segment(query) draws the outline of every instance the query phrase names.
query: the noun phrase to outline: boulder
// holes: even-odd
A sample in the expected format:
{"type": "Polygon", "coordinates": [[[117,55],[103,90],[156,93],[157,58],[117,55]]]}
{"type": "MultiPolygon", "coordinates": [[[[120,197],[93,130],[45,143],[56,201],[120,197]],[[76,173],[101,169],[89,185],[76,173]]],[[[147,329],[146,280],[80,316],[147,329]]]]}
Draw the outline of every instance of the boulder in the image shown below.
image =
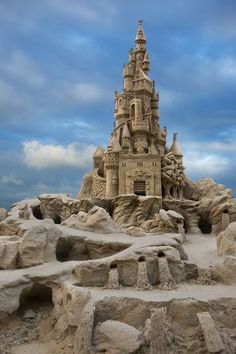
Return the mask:
{"type": "Polygon", "coordinates": [[[33,198],[33,199],[22,200],[13,204],[11,209],[9,213],[8,213],[11,218],[14,219],[33,219],[35,218],[34,214],[34,210],[35,210],[40,207],[40,202],[37,198],[33,198]]]}
{"type": "Polygon", "coordinates": [[[18,252],[19,242],[20,244],[20,239],[16,236],[7,237],[2,236],[1,238],[0,236],[0,269],[14,269],[16,268],[16,264],[18,252]]]}
{"type": "Polygon", "coordinates": [[[74,272],[77,279],[78,279],[78,283],[76,283],[80,286],[104,286],[107,282],[109,274],[109,269],[107,264],[103,263],[98,263],[92,262],[94,263],[86,263],[82,264],[75,268],[74,272]]]}
{"type": "Polygon", "coordinates": [[[178,233],[179,233],[181,229],[181,233],[184,233],[183,222],[184,224],[184,217],[180,214],[176,212],[173,210],[169,210],[167,211],[163,209],[160,209],[159,213],[155,214],[153,219],[145,221],[141,224],[141,227],[147,232],[162,234],[171,232],[178,233]]]}
{"type": "Polygon", "coordinates": [[[51,261],[56,260],[56,246],[61,233],[60,229],[54,225],[48,224],[45,222],[44,224],[33,226],[26,231],[21,240],[19,248],[19,266],[24,268],[33,266],[47,262],[51,261]]]}
{"type": "Polygon", "coordinates": [[[91,295],[89,291],[80,287],[68,283],[64,283],[61,287],[56,287],[53,292],[54,312],[58,322],[54,325],[58,335],[63,335],[63,331],[61,331],[61,328],[65,329],[71,326],[78,326],[81,316],[83,309],[90,299],[91,295]],[[64,321],[64,323],[61,327],[61,325],[64,321]]]}
{"type": "Polygon", "coordinates": [[[236,284],[236,257],[232,256],[228,256],[226,257],[225,257],[223,265],[219,267],[218,272],[220,276],[220,277],[224,283],[229,285],[234,284],[236,284]]]}
{"type": "Polygon", "coordinates": [[[5,221],[0,222],[0,236],[9,236],[16,235],[18,232],[18,227],[14,221],[7,218],[7,219],[3,220],[5,221]]]}
{"type": "Polygon", "coordinates": [[[171,218],[166,210],[162,209],[160,209],[159,214],[160,218],[165,221],[168,222],[170,222],[171,218]]]}
{"type": "Polygon", "coordinates": [[[181,325],[185,325],[189,327],[198,325],[198,320],[197,313],[204,311],[207,309],[207,304],[208,303],[195,300],[195,299],[188,298],[186,299],[174,299],[170,305],[169,309],[169,313],[168,313],[172,320],[181,325]]]}
{"type": "Polygon", "coordinates": [[[138,237],[142,237],[146,235],[146,234],[142,228],[141,227],[131,226],[124,230],[125,233],[131,236],[138,237]]]}
{"type": "Polygon", "coordinates": [[[116,232],[114,223],[108,212],[104,209],[100,207],[96,206],[94,206],[88,213],[81,211],[76,215],[73,215],[63,222],[63,225],[73,228],[86,231],[89,231],[101,233],[111,233],[115,230],[116,232]]]}
{"type": "Polygon", "coordinates": [[[224,255],[229,255],[236,256],[236,222],[230,223],[226,230],[220,233],[217,238],[217,244],[218,254],[219,256],[224,255]]]}
{"type": "Polygon", "coordinates": [[[178,220],[184,220],[184,217],[180,214],[173,210],[168,210],[167,213],[171,218],[178,220]]]}
{"type": "Polygon", "coordinates": [[[7,210],[3,208],[0,208],[0,222],[4,220],[4,218],[5,220],[8,214],[7,210]]]}
{"type": "Polygon", "coordinates": [[[172,199],[173,200],[164,200],[163,202],[163,206],[166,210],[170,211],[174,211],[183,216],[184,220],[184,225],[186,234],[187,233],[199,233],[201,232],[198,226],[199,221],[200,217],[198,213],[198,208],[200,201],[184,200],[180,201],[172,199]]]}
{"type": "Polygon", "coordinates": [[[136,329],[128,324],[117,321],[111,320],[106,321],[98,324],[95,329],[94,337],[94,341],[96,352],[105,352],[111,354],[127,354],[136,353],[140,346],[144,344],[144,338],[141,332],[136,329]]]}

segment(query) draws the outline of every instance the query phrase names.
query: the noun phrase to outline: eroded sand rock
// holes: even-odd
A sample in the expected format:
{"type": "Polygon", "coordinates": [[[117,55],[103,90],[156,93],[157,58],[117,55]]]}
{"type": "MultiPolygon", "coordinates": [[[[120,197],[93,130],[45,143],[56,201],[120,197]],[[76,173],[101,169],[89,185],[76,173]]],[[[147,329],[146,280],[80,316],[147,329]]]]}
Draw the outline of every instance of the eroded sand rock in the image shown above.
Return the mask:
{"type": "Polygon", "coordinates": [[[220,266],[218,270],[218,272],[222,280],[225,284],[236,284],[236,257],[234,256],[226,256],[224,260],[223,265],[220,266]]]}
{"type": "Polygon", "coordinates": [[[200,203],[198,208],[198,212],[202,220],[209,223],[211,226],[213,233],[217,234],[221,231],[222,223],[222,213],[229,213],[229,222],[236,221],[236,203],[232,196],[232,191],[224,187],[223,185],[215,183],[213,179],[209,178],[202,178],[198,183],[198,188],[200,195],[200,203]]]}
{"type": "Polygon", "coordinates": [[[126,226],[140,226],[143,221],[153,218],[155,214],[160,210],[161,200],[159,197],[141,197],[134,195],[122,195],[114,198],[114,207],[112,217],[115,223],[119,225],[126,226]]]}
{"type": "Polygon", "coordinates": [[[230,223],[226,230],[220,233],[217,238],[217,246],[218,254],[219,256],[224,255],[229,255],[236,256],[236,222],[230,223]]]}
{"type": "Polygon", "coordinates": [[[105,352],[111,354],[127,354],[136,353],[136,352],[144,342],[144,338],[141,332],[135,328],[125,323],[113,320],[109,320],[102,323],[100,323],[96,326],[94,336],[94,342],[97,352],[105,352]]]}
{"type": "Polygon", "coordinates": [[[96,206],[95,206],[87,213],[80,211],[77,215],[73,215],[63,222],[63,225],[65,225],[69,227],[81,230],[97,232],[102,233],[110,233],[113,231],[115,231],[115,227],[114,223],[112,219],[106,210],[100,207],[96,206]]]}
{"type": "Polygon", "coordinates": [[[27,231],[25,233],[21,240],[19,247],[19,263],[18,261],[20,267],[28,267],[33,266],[54,260],[56,260],[56,248],[57,242],[61,234],[60,228],[53,226],[50,223],[48,224],[33,226],[27,231]]]}
{"type": "Polygon", "coordinates": [[[8,214],[7,210],[4,208],[0,208],[0,222],[2,222],[5,218],[6,220],[6,218],[8,214]]]}
{"type": "Polygon", "coordinates": [[[0,269],[15,269],[17,260],[18,251],[20,240],[17,236],[12,236],[6,237],[8,236],[3,236],[1,237],[0,238],[0,269]]]}

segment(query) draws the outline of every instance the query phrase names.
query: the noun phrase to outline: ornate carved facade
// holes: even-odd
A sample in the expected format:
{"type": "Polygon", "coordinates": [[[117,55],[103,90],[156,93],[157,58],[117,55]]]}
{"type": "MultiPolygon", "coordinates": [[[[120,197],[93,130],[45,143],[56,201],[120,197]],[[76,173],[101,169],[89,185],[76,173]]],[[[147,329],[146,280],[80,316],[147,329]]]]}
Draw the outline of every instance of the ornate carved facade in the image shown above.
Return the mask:
{"type": "Polygon", "coordinates": [[[182,160],[183,156],[177,141],[176,132],[174,136],[173,143],[169,150],[166,146],[167,128],[160,129],[159,106],[159,94],[155,88],[155,82],[150,79],[149,74],[150,61],[146,47],[146,38],[140,20],[135,40],[136,48],[129,51],[129,62],[124,66],[123,75],[123,89],[121,93],[115,92],[115,125],[107,150],[98,147],[93,157],[94,163],[94,170],[84,177],[79,197],[114,197],[121,194],[131,194],[159,196],[165,198],[182,198],[182,190],[185,182],[184,171],[182,160]]]}

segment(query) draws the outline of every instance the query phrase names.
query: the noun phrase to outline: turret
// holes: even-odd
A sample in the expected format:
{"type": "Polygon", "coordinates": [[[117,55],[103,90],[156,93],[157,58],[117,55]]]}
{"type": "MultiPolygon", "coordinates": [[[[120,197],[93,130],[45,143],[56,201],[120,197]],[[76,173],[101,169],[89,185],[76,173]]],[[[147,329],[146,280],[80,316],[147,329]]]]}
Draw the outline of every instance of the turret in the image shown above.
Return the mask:
{"type": "Polygon", "coordinates": [[[127,91],[131,91],[132,89],[132,83],[134,75],[134,68],[133,64],[129,64],[131,63],[128,64],[124,66],[123,75],[124,80],[123,81],[123,89],[127,91]]]}
{"type": "Polygon", "coordinates": [[[131,149],[130,133],[129,130],[127,123],[125,122],[122,135],[121,139],[122,143],[122,149],[124,153],[128,153],[131,149]]]}
{"type": "Polygon", "coordinates": [[[133,48],[131,48],[129,52],[129,63],[134,64],[135,64],[135,51],[134,53],[133,48]]]}
{"type": "Polygon", "coordinates": [[[105,154],[105,158],[106,180],[106,197],[115,197],[118,193],[118,178],[119,158],[119,154],[122,149],[116,134],[113,134],[112,138],[110,142],[106,153],[105,154]]]}
{"type": "Polygon", "coordinates": [[[150,67],[150,64],[149,57],[146,49],[144,56],[142,65],[142,69],[146,75],[148,75],[150,67]]]}
{"type": "Polygon", "coordinates": [[[153,81],[153,88],[151,100],[152,119],[152,128],[154,132],[157,130],[157,127],[159,124],[160,119],[159,114],[158,107],[159,97],[155,89],[155,81],[153,81]]]}
{"type": "Polygon", "coordinates": [[[176,131],[173,135],[173,142],[171,147],[170,150],[177,158],[182,159],[183,155],[181,151],[180,147],[177,140],[177,135],[176,131]]]}
{"type": "Polygon", "coordinates": [[[142,115],[142,103],[141,99],[137,98],[135,98],[131,101],[130,106],[130,116],[132,120],[132,128],[134,136],[134,151],[137,153],[147,153],[148,151],[147,135],[149,131],[149,125],[147,120],[142,115]]]}
{"type": "Polygon", "coordinates": [[[105,151],[102,147],[98,146],[93,156],[93,163],[94,169],[98,169],[102,170],[103,168],[103,160],[105,151]]]}

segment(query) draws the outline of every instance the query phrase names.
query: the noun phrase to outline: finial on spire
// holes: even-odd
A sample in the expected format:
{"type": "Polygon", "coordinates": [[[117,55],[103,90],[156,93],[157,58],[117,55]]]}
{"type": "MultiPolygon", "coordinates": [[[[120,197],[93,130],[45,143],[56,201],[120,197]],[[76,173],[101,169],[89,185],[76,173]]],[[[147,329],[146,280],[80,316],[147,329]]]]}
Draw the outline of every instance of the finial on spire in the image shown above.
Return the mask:
{"type": "Polygon", "coordinates": [[[175,131],[173,134],[173,141],[170,151],[172,151],[175,156],[177,156],[182,157],[183,155],[181,151],[180,147],[177,141],[177,134],[175,131]]]}
{"type": "Polygon", "coordinates": [[[146,39],[142,26],[143,21],[141,20],[139,20],[138,30],[135,38],[136,48],[137,49],[144,49],[145,47],[146,39]]]}

